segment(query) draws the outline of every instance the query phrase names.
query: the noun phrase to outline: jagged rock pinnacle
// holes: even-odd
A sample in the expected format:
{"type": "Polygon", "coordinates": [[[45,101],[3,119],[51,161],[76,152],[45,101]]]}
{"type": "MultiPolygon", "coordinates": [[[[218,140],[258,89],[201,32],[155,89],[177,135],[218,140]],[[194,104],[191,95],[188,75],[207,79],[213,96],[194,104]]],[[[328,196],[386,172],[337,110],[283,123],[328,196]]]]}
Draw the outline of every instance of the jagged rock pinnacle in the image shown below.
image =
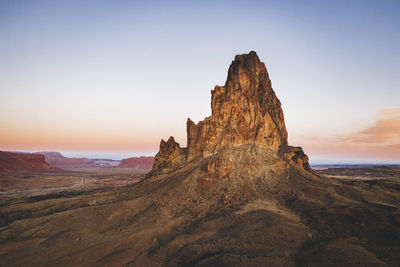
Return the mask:
{"type": "Polygon", "coordinates": [[[180,148],[179,144],[175,140],[172,136],[166,142],[162,139],[160,143],[160,150],[154,159],[153,167],[151,172],[163,172],[164,170],[168,170],[173,169],[183,164],[186,160],[185,149],[180,148]]]}
{"type": "Polygon", "coordinates": [[[212,97],[211,103],[212,111],[212,115],[196,125],[189,120],[187,124],[188,152],[188,159],[190,160],[195,158],[207,156],[215,153],[227,147],[238,145],[250,142],[257,142],[273,149],[278,150],[281,145],[287,145],[287,134],[280,102],[273,91],[266,67],[259,59],[256,53],[253,51],[248,54],[237,55],[231,64],[228,72],[228,76],[225,86],[217,86],[211,91],[212,97]]]}
{"type": "Polygon", "coordinates": [[[252,51],[248,54],[236,55],[229,68],[227,80],[224,86],[216,86],[211,92],[211,101],[212,115],[201,121],[196,125],[192,120],[187,119],[187,148],[180,148],[172,137],[166,142],[162,140],[160,146],[160,151],[156,156],[151,174],[172,170],[183,163],[209,156],[228,148],[249,143],[255,143],[278,152],[282,148],[280,155],[283,156],[290,153],[295,154],[285,159],[293,162],[292,158],[298,159],[297,155],[302,159],[294,164],[308,166],[308,159],[300,153],[301,148],[292,149],[288,146],[287,135],[281,103],[273,90],[265,64],[259,60],[256,52],[252,51]]]}

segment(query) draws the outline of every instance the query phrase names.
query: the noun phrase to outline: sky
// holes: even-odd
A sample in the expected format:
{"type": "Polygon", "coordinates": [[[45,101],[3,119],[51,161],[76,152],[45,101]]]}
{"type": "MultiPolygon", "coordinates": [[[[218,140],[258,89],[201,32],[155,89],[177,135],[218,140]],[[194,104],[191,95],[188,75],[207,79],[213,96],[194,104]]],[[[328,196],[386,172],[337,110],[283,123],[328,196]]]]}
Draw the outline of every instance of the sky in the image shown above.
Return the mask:
{"type": "Polygon", "coordinates": [[[186,146],[186,120],[189,116],[195,123],[210,115],[210,90],[225,83],[228,68],[235,55],[255,50],[266,65],[275,91],[282,104],[291,145],[302,146],[312,162],[400,162],[400,1],[377,1],[170,1],[36,1],[0,0],[0,150],[37,151],[60,151],[66,155],[120,158],[157,153],[160,140],[173,136],[181,145],[186,146]]]}

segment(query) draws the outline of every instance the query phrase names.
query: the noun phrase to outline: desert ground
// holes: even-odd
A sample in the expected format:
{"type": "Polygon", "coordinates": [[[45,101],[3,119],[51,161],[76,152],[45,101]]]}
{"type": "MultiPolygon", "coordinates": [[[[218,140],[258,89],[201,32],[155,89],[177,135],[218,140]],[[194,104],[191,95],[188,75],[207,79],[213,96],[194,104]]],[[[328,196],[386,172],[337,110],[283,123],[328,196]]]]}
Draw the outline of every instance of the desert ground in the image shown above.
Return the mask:
{"type": "Polygon", "coordinates": [[[400,177],[398,169],[385,168],[327,169],[312,177],[305,177],[300,170],[292,168],[281,177],[285,181],[278,184],[255,179],[245,185],[240,181],[218,181],[211,190],[203,188],[193,193],[191,184],[195,183],[184,169],[175,177],[153,177],[134,184],[142,178],[143,174],[115,173],[103,174],[97,173],[21,174],[12,178],[20,181],[12,188],[2,181],[0,248],[0,260],[3,266],[163,266],[267,266],[350,266],[383,266],[397,266],[400,261],[400,195],[400,177]],[[40,183],[34,183],[38,190],[34,193],[23,183],[42,176],[40,183]],[[271,191],[271,183],[281,188],[271,191]],[[80,183],[85,176],[86,184],[80,183]]]}
{"type": "Polygon", "coordinates": [[[355,167],[351,166],[350,167],[330,168],[319,170],[319,173],[324,174],[330,177],[345,180],[355,181],[364,180],[378,181],[391,180],[395,181],[399,179],[400,175],[400,165],[394,165],[393,167],[389,166],[382,165],[370,166],[364,166],[360,165],[355,167]]]}
{"type": "Polygon", "coordinates": [[[30,172],[0,173],[0,199],[8,199],[22,197],[29,197],[62,192],[79,192],[92,190],[102,188],[123,186],[140,181],[144,176],[145,170],[107,168],[99,168],[97,169],[92,168],[88,169],[81,169],[77,171],[39,172],[32,171],[30,172]]]}

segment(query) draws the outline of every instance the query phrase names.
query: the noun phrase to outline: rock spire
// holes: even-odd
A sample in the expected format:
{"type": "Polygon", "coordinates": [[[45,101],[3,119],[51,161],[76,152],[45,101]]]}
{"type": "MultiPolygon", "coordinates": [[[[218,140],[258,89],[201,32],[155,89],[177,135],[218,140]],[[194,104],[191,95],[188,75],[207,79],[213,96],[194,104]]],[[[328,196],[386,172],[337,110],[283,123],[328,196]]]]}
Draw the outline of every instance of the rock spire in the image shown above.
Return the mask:
{"type": "Polygon", "coordinates": [[[273,149],[278,150],[281,145],[287,145],[287,134],[280,102],[276,96],[272,88],[270,79],[264,63],[260,62],[256,52],[253,51],[248,54],[241,55],[237,55],[229,67],[227,80],[224,86],[217,86],[211,91],[212,97],[211,103],[212,111],[212,115],[196,125],[189,118],[187,124],[187,130],[188,158],[189,160],[214,154],[227,147],[238,145],[250,142],[256,142],[273,149]]]}
{"type": "MultiPolygon", "coordinates": [[[[280,154],[291,153],[298,154],[301,149],[297,148],[295,152],[288,146],[287,135],[281,104],[272,88],[271,81],[264,63],[260,61],[256,53],[252,51],[248,54],[237,55],[229,67],[227,80],[224,86],[216,86],[211,92],[211,101],[212,115],[196,124],[188,117],[187,124],[187,148],[181,148],[172,136],[166,143],[163,139],[160,144],[160,151],[155,157],[153,169],[150,174],[168,172],[188,162],[215,154],[227,148],[253,142],[278,152],[283,147],[287,148],[280,154]]],[[[301,159],[308,162],[303,155],[301,159]]]]}

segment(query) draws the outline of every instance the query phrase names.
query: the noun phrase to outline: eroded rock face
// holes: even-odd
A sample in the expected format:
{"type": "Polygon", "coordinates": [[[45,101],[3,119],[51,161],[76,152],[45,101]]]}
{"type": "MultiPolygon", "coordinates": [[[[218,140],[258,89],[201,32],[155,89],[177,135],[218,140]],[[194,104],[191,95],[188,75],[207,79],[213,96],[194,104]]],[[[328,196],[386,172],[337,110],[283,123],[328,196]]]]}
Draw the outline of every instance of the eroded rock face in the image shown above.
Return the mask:
{"type": "Polygon", "coordinates": [[[279,151],[279,155],[285,159],[291,164],[302,168],[309,171],[312,171],[311,166],[310,168],[308,156],[304,153],[301,147],[283,146],[282,146],[279,151]]]}
{"type": "Polygon", "coordinates": [[[237,55],[231,65],[228,71],[228,76],[225,86],[217,86],[211,91],[212,97],[211,105],[212,109],[212,115],[196,125],[189,118],[187,124],[188,156],[188,160],[199,158],[217,153],[223,149],[232,146],[244,144],[250,142],[257,142],[277,151],[281,145],[287,145],[287,134],[280,102],[273,91],[266,67],[259,59],[256,53],[253,51],[248,54],[241,55],[237,55]]]}
{"type": "Polygon", "coordinates": [[[202,169],[207,172],[207,176],[219,179],[222,178],[228,178],[228,180],[231,176],[231,171],[233,167],[232,161],[228,158],[224,157],[217,157],[211,159],[202,166],[202,169]]]}
{"type": "MultiPolygon", "coordinates": [[[[224,86],[217,86],[211,92],[211,101],[212,115],[201,121],[196,125],[192,120],[187,119],[187,148],[180,148],[172,137],[166,142],[162,140],[160,146],[160,152],[156,155],[152,171],[149,175],[170,171],[188,162],[210,156],[229,148],[249,143],[256,143],[277,152],[282,157],[291,164],[310,170],[308,163],[308,158],[301,149],[289,147],[287,139],[288,135],[286,130],[283,113],[280,102],[272,88],[266,67],[259,59],[256,52],[252,51],[248,54],[237,55],[229,67],[227,80],[224,86]]],[[[207,172],[211,175],[229,177],[229,165],[222,161],[211,163],[207,168],[207,172]]]]}
{"type": "Polygon", "coordinates": [[[179,144],[175,141],[174,137],[171,136],[167,141],[161,140],[160,145],[160,151],[156,155],[154,159],[153,168],[150,174],[167,172],[176,168],[180,166],[186,162],[186,148],[181,148],[179,144]]]}

